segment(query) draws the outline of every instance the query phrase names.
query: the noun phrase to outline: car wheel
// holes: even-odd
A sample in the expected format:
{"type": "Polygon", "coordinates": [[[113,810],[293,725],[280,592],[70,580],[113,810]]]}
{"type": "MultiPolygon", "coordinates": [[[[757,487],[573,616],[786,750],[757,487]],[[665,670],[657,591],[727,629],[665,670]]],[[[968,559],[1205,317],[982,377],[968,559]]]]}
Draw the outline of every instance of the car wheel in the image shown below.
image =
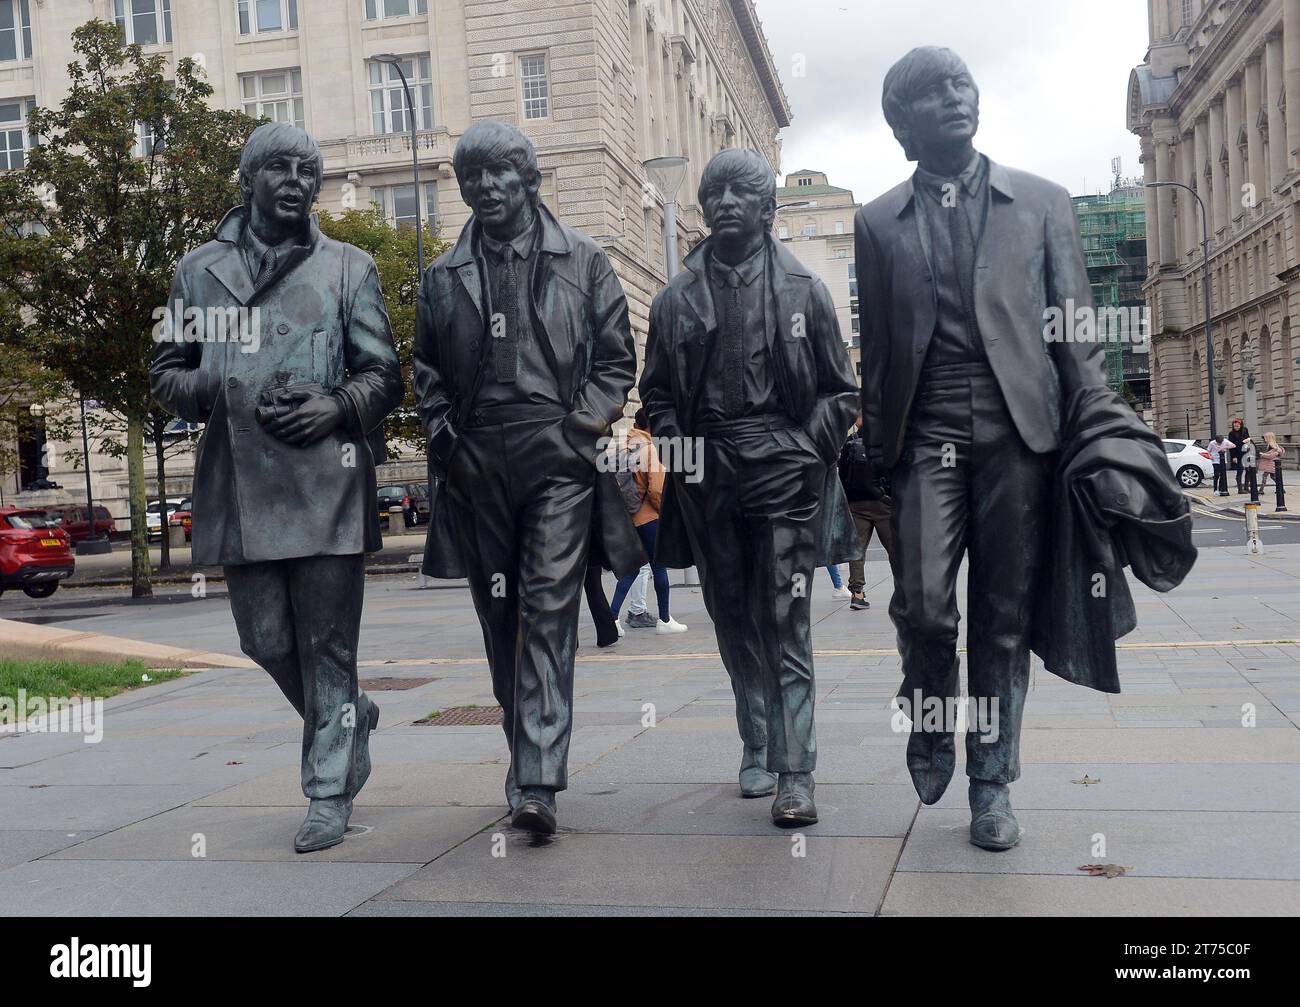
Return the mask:
{"type": "Polygon", "coordinates": [[[23,590],[25,594],[34,599],[41,599],[49,597],[55,592],[58,586],[58,581],[40,583],[24,586],[23,590]]]}
{"type": "Polygon", "coordinates": [[[1178,469],[1177,477],[1181,485],[1186,488],[1194,488],[1202,483],[1204,477],[1199,467],[1188,465],[1178,469]]]}

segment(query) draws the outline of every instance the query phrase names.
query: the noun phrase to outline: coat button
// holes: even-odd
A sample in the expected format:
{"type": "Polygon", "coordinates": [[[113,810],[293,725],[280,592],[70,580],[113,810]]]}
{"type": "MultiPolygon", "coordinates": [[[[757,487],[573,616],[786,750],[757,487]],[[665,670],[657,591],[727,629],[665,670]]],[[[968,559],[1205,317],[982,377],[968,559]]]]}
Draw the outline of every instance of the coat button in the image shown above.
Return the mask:
{"type": "Polygon", "coordinates": [[[234,377],[230,377],[227,381],[227,387],[232,389],[237,388],[239,384],[238,379],[234,377]]]}
{"type": "Polygon", "coordinates": [[[289,330],[289,326],[285,323],[281,322],[277,328],[277,332],[282,335],[287,334],[289,330]]]}
{"type": "Polygon", "coordinates": [[[1124,493],[1118,493],[1115,498],[1117,505],[1122,506],[1126,505],[1128,503],[1129,499],[1128,495],[1124,493]]]}

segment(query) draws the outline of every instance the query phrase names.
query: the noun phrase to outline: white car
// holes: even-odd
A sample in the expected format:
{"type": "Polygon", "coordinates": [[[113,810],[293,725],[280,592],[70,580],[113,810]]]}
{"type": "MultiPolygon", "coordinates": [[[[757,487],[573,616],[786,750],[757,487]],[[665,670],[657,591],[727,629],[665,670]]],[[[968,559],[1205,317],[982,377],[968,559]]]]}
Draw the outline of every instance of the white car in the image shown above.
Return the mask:
{"type": "Polygon", "coordinates": [[[1214,473],[1210,453],[1202,443],[1195,440],[1166,438],[1162,441],[1172,471],[1183,488],[1188,489],[1197,487],[1204,481],[1212,482],[1214,473]]]}
{"type": "MultiPolygon", "coordinates": [[[[146,517],[147,533],[150,540],[161,539],[161,522],[160,517],[161,505],[157,500],[148,504],[146,510],[146,517]]],[[[167,500],[167,513],[168,517],[182,506],[182,498],[176,498],[167,500]]]]}

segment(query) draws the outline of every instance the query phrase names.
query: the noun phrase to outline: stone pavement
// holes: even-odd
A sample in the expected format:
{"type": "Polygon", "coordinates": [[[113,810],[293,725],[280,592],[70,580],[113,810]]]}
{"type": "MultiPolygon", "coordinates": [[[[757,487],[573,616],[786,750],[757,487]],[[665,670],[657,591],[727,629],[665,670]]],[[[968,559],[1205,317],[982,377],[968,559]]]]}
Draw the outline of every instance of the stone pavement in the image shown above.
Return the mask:
{"type": "MultiPolygon", "coordinates": [[[[814,581],[820,823],[793,835],[768,823],[769,800],[742,801],[734,781],[740,753],[730,692],[697,589],[675,588],[673,613],[691,629],[678,637],[633,630],[616,648],[598,651],[584,611],[569,788],[559,799],[561,835],[547,843],[510,831],[502,793],[507,751],[498,726],[416,726],[431,710],[493,702],[476,622],[464,588],[420,590],[408,575],[368,579],[361,676],[414,688],[374,690],[383,718],[372,743],[375,775],[358,801],[349,838],[333,850],[299,857],[290,844],[306,807],[297,782],[300,726],[266,675],[256,670],[211,669],[108,701],[104,741],[92,746],[69,734],[0,737],[0,913],[49,915],[830,914],[1295,914],[1300,911],[1300,701],[1300,545],[1282,544],[1253,559],[1232,547],[1205,549],[1186,585],[1164,597],[1133,584],[1141,628],[1121,643],[1122,695],[1091,693],[1035,668],[1023,734],[1024,775],[1011,792],[1027,836],[1017,850],[993,854],[969,846],[962,771],[937,807],[920,807],[904,767],[904,735],[893,732],[888,702],[900,674],[886,607],[885,564],[870,554],[872,610],[856,613],[832,598],[824,571],[814,581]],[[1076,868],[1096,862],[1126,866],[1124,878],[1091,877],[1076,868]]],[[[144,605],[72,591],[77,609],[45,608],[44,623],[238,654],[226,598],[217,590],[197,601],[182,593],[144,605]]]]}

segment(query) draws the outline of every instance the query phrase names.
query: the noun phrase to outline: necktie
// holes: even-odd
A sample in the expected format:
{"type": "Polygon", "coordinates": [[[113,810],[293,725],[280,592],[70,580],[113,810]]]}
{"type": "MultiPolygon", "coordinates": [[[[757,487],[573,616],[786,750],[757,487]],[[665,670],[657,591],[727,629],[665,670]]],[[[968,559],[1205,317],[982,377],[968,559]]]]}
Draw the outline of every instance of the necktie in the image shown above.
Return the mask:
{"type": "Polygon", "coordinates": [[[504,248],[499,287],[502,302],[501,311],[504,317],[504,333],[493,341],[493,358],[496,380],[500,383],[512,383],[516,381],[518,358],[518,285],[513,246],[507,243],[504,248]]]}
{"type": "Polygon", "coordinates": [[[270,248],[263,254],[254,283],[255,287],[260,286],[270,278],[274,271],[276,260],[276,253],[274,249],[270,248]]]}
{"type": "Polygon", "coordinates": [[[973,198],[962,188],[958,203],[946,209],[959,292],[966,322],[965,329],[975,351],[982,352],[982,345],[977,333],[973,288],[975,261],[975,254],[970,217],[963,200],[973,198]]]}
{"type": "Polygon", "coordinates": [[[728,418],[740,417],[744,407],[744,358],[740,295],[741,279],[739,272],[733,268],[726,277],[727,294],[723,346],[723,368],[724,412],[728,418]]]}

